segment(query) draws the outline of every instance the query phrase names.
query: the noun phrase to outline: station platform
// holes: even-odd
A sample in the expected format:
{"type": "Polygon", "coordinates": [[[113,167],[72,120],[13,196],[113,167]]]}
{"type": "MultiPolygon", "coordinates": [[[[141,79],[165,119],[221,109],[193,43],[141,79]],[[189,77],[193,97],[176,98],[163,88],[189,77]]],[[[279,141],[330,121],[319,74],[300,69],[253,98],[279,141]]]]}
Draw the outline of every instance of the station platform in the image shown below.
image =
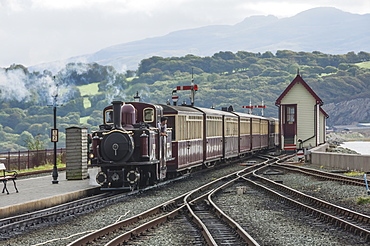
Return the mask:
{"type": "MultiPolygon", "coordinates": [[[[52,184],[53,179],[51,174],[35,177],[23,177],[16,180],[16,185],[19,191],[17,194],[12,181],[7,181],[7,187],[9,191],[9,194],[5,193],[0,193],[0,219],[22,213],[29,212],[57,205],[91,195],[99,192],[100,186],[96,183],[89,180],[91,179],[75,180],[66,180],[66,171],[58,172],[58,184],[52,184]]],[[[1,191],[3,187],[1,182],[0,183],[1,191]]]]}

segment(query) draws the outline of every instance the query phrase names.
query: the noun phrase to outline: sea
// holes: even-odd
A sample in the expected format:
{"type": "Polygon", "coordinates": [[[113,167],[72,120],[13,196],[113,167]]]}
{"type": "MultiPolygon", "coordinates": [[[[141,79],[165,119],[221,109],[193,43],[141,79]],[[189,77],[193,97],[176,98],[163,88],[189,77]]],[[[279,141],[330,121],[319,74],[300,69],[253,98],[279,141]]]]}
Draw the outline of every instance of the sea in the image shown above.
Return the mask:
{"type": "Polygon", "coordinates": [[[347,148],[355,151],[363,155],[370,155],[370,141],[352,141],[348,142],[344,142],[344,143],[340,145],[340,147],[347,148]]]}

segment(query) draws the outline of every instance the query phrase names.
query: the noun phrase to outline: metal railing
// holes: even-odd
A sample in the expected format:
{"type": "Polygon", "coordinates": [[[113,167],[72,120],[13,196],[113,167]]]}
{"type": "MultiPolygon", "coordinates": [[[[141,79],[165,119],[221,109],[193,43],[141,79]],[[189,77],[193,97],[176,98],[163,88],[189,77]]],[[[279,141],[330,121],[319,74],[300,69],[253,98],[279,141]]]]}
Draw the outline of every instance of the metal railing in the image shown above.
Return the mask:
{"type": "MultiPolygon", "coordinates": [[[[54,160],[54,149],[44,149],[42,150],[34,150],[22,151],[12,152],[0,153],[0,162],[5,164],[6,168],[9,170],[20,170],[33,168],[50,163],[53,164],[54,160]]],[[[63,163],[65,163],[65,152],[66,152],[65,148],[58,148],[57,151],[57,158],[63,163]]]]}

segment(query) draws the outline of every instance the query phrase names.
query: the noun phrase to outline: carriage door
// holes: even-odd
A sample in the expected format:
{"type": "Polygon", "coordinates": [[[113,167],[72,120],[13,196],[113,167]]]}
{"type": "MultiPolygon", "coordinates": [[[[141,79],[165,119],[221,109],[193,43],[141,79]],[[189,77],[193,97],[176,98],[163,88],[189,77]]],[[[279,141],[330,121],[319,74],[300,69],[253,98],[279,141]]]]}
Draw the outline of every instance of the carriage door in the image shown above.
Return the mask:
{"type": "Polygon", "coordinates": [[[285,145],[290,144],[295,144],[294,140],[297,133],[297,125],[296,121],[297,109],[297,105],[284,105],[283,108],[283,126],[284,134],[283,132],[284,138],[284,143],[285,145]]]}
{"type": "Polygon", "coordinates": [[[159,172],[159,176],[162,181],[166,176],[167,168],[166,164],[167,144],[168,140],[166,136],[159,136],[159,156],[160,164],[159,168],[160,168],[159,172]]]}

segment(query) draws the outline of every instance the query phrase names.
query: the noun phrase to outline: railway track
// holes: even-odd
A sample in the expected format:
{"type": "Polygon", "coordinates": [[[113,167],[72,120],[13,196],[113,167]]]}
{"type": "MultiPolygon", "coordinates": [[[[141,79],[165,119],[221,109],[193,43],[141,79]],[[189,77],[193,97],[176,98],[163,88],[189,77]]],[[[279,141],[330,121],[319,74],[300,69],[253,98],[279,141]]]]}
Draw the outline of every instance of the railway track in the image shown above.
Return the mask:
{"type": "MultiPolygon", "coordinates": [[[[370,216],[365,215],[333,204],[308,195],[266,178],[261,175],[263,173],[269,168],[274,167],[272,165],[262,167],[257,170],[253,171],[253,176],[248,177],[244,176],[240,177],[253,186],[268,193],[277,199],[285,203],[304,211],[309,214],[327,223],[329,223],[360,236],[369,241],[370,239],[370,216]]],[[[343,176],[339,176],[336,181],[343,182],[343,176]]],[[[330,175],[330,180],[335,180],[335,178],[330,175]]],[[[320,178],[324,175],[320,172],[320,178]]],[[[349,183],[358,185],[357,182],[353,183],[349,183]]]]}
{"type": "MultiPolygon", "coordinates": [[[[239,228],[235,231],[226,228],[236,228],[239,226],[233,222],[221,221],[214,228],[208,227],[210,232],[216,231],[223,227],[230,231],[228,235],[221,237],[210,234],[210,239],[203,235],[201,237],[199,231],[205,231],[201,226],[189,226],[197,223],[188,219],[193,217],[190,212],[185,212],[186,203],[191,208],[197,209],[198,201],[193,195],[200,192],[205,194],[201,195],[197,194],[196,197],[201,197],[199,201],[208,201],[203,205],[203,214],[207,209],[217,220],[217,217],[224,217],[221,212],[212,212],[217,210],[210,205],[212,202],[210,198],[206,198],[216,190],[214,187],[226,182],[230,179],[232,183],[239,178],[236,173],[250,172],[250,169],[254,166],[232,174],[228,176],[210,183],[207,191],[202,187],[191,192],[184,194],[174,201],[168,201],[157,208],[157,211],[148,211],[141,214],[132,220],[118,221],[99,232],[94,233],[93,239],[87,239],[86,243],[82,241],[76,240],[77,244],[70,245],[84,245],[87,243],[90,245],[117,245],[122,241],[128,241],[143,233],[148,231],[148,228],[152,228],[168,221],[177,227],[185,227],[183,230],[194,234],[191,242],[186,242],[193,245],[201,245],[208,240],[218,242],[230,240],[230,235],[234,235],[238,239],[241,246],[248,236],[239,228]],[[124,239],[125,236],[112,236],[111,230],[120,232],[120,234],[126,231],[126,238],[128,234],[130,239],[124,239]],[[188,221],[188,226],[183,225],[187,223],[180,223],[181,219],[188,221]],[[134,223],[135,220],[141,221],[134,223]]],[[[142,192],[142,190],[129,193],[120,194],[114,193],[106,193],[61,205],[39,211],[34,212],[0,220],[0,235],[3,240],[20,234],[25,233],[29,230],[36,229],[55,224],[57,222],[64,221],[70,217],[75,217],[79,215],[94,211],[105,206],[122,201],[129,196],[142,192]]],[[[175,181],[172,180],[166,183],[162,183],[156,186],[157,187],[175,181]]],[[[237,245],[237,241],[233,241],[232,245],[237,245]]],[[[264,165],[268,162],[259,164],[264,165]]],[[[205,224],[209,224],[206,220],[205,224]]]]}
{"type": "MultiPolygon", "coordinates": [[[[147,190],[154,190],[159,187],[164,186],[176,181],[189,178],[192,175],[186,175],[163,182],[147,188],[126,193],[106,193],[91,197],[86,198],[79,200],[41,210],[10,217],[0,219],[0,241],[9,239],[13,239],[16,237],[24,237],[23,235],[33,230],[37,230],[63,223],[78,216],[94,212],[111,204],[115,204],[125,200],[127,197],[145,192],[147,190]]],[[[200,173],[209,171],[205,169],[199,172],[200,173]]],[[[225,165],[220,165],[221,169],[225,165]]]]}
{"type": "Polygon", "coordinates": [[[29,230],[37,228],[69,217],[90,212],[99,208],[120,200],[123,199],[124,195],[120,194],[110,193],[100,194],[85,198],[63,204],[40,210],[15,216],[0,219],[0,237],[4,239],[10,237],[15,234],[23,233],[29,230]]]}
{"type": "Polygon", "coordinates": [[[253,170],[262,166],[271,161],[270,159],[258,165],[246,168],[215,180],[166,202],[135,216],[108,226],[88,234],[68,244],[69,246],[84,245],[106,245],[106,246],[126,244],[132,244],[139,245],[146,242],[147,238],[151,236],[150,230],[167,222],[172,226],[179,227],[179,221],[184,221],[184,215],[191,220],[188,223],[180,223],[182,228],[186,224],[190,225],[181,231],[189,231],[193,233],[195,229],[201,237],[197,236],[191,237],[197,239],[188,244],[197,245],[204,245],[204,243],[211,245],[259,245],[235,221],[230,218],[217,207],[211,199],[217,192],[239,180],[240,176],[247,175],[251,175],[253,170]]]}
{"type": "Polygon", "coordinates": [[[162,186],[180,179],[187,178],[183,176],[166,182],[140,190],[136,190],[124,193],[114,192],[104,193],[91,196],[48,208],[14,216],[0,219],[0,239],[6,239],[18,234],[26,233],[27,231],[47,226],[59,221],[95,211],[108,205],[120,202],[129,197],[144,191],[162,186]]]}
{"type": "Polygon", "coordinates": [[[277,166],[280,168],[291,171],[298,172],[303,174],[312,176],[323,180],[327,180],[340,182],[344,184],[351,185],[362,186],[366,186],[363,179],[353,177],[345,176],[338,174],[323,171],[304,167],[287,164],[279,163],[277,166]]]}

